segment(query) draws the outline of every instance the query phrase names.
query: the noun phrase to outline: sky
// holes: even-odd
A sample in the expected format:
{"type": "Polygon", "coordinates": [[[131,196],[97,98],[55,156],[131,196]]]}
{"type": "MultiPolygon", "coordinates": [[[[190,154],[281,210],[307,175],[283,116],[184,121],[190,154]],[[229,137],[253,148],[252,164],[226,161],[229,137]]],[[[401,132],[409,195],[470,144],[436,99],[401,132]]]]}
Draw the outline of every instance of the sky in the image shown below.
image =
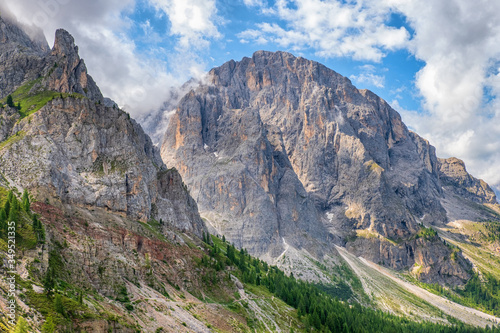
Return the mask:
{"type": "Polygon", "coordinates": [[[106,96],[111,98],[139,120],[153,111],[166,111],[165,115],[171,114],[172,103],[164,104],[181,85],[192,77],[200,78],[209,70],[231,59],[238,60],[258,50],[285,51],[319,62],[347,77],[359,88],[370,89],[390,103],[402,116],[408,127],[430,141],[436,148],[439,157],[455,156],[465,161],[468,171],[500,190],[500,1],[480,0],[194,0],[2,0],[0,11],[14,14],[21,23],[40,27],[51,46],[56,28],[64,28],[73,35],[90,73],[106,96]]]}

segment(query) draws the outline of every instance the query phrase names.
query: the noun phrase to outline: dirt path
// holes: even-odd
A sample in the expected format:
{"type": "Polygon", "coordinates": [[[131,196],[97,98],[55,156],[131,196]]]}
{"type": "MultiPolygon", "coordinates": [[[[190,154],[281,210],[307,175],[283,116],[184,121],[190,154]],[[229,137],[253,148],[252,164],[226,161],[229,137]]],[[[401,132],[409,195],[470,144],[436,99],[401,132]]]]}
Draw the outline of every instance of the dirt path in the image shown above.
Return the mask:
{"type": "MultiPolygon", "coordinates": [[[[337,247],[338,251],[360,278],[367,294],[374,294],[380,292],[380,289],[385,289],[385,293],[390,292],[385,284],[381,286],[377,285],[377,279],[374,275],[374,272],[379,272],[379,277],[384,277],[390,279],[394,284],[393,288],[401,287],[421,299],[440,310],[444,313],[472,325],[484,327],[488,325],[496,324],[500,323],[500,318],[495,317],[477,310],[455,303],[405,281],[397,277],[387,269],[373,263],[363,258],[359,258],[349,253],[343,248],[337,247]]],[[[388,305],[384,304],[383,307],[388,309],[388,305]]]]}

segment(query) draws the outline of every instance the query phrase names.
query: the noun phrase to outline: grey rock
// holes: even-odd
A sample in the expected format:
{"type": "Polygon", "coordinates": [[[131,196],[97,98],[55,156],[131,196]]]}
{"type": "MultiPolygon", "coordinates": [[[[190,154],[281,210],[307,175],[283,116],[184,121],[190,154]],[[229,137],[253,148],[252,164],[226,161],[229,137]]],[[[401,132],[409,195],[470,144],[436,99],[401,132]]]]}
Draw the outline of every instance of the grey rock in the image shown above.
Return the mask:
{"type": "Polygon", "coordinates": [[[409,269],[415,264],[424,267],[426,281],[460,284],[468,279],[470,266],[465,260],[449,261],[451,250],[438,239],[431,240],[425,245],[443,256],[433,257],[429,251],[417,251],[422,245],[414,240],[421,223],[438,224],[447,222],[446,212],[440,202],[443,195],[439,178],[439,164],[433,147],[425,140],[408,130],[398,113],[383,100],[368,90],[359,90],[346,78],[318,63],[283,52],[258,51],[250,58],[244,58],[239,62],[231,61],[210,71],[205,82],[185,95],[169,122],[161,148],[162,157],[166,164],[178,169],[198,204],[201,212],[227,239],[257,255],[280,255],[282,239],[297,248],[306,247],[310,241],[337,243],[364,257],[396,269],[409,269]],[[376,235],[375,239],[362,235],[376,235]]]}
{"type": "MultiPolygon", "coordinates": [[[[17,110],[6,106],[0,110],[0,173],[13,186],[29,189],[40,200],[85,207],[101,207],[128,217],[145,222],[153,218],[162,222],[165,232],[172,227],[200,236],[207,229],[199,216],[196,203],[190,196],[177,171],[173,169],[167,170],[157,150],[139,124],[126,113],[115,107],[108,107],[101,103],[102,96],[98,87],[87,73],[84,62],[80,58],[72,36],[64,30],[58,30],[54,47],[50,54],[44,54],[33,46],[27,53],[20,53],[25,61],[43,65],[30,68],[23,80],[35,76],[35,70],[46,71],[48,63],[50,70],[33,86],[32,91],[49,90],[64,93],[79,93],[84,96],[53,99],[32,115],[21,119],[17,110]]],[[[11,26],[1,28],[9,33],[7,43],[11,45],[23,45],[28,43],[22,31],[11,26]]],[[[10,62],[2,65],[16,69],[16,57],[5,56],[10,62]]],[[[0,44],[2,51],[6,44],[0,44]]],[[[13,85],[7,85],[12,91],[13,85]]]]}
{"type": "Polygon", "coordinates": [[[29,93],[34,94],[47,90],[65,93],[77,93],[96,101],[104,102],[104,98],[91,76],[87,74],[87,69],[84,62],[78,55],[78,48],[75,44],[73,38],[67,31],[60,29],[56,31],[54,47],[49,51],[46,41],[42,42],[33,41],[25,32],[14,24],[0,17],[0,98],[7,96],[24,84],[35,82],[29,93]]]}
{"type": "Polygon", "coordinates": [[[468,199],[469,200],[479,203],[497,204],[497,199],[494,192],[487,183],[470,175],[466,170],[464,162],[458,158],[450,157],[452,158],[438,160],[439,173],[440,179],[443,185],[455,194],[468,199]]]}
{"type": "Polygon", "coordinates": [[[20,139],[0,149],[1,172],[10,182],[21,188],[26,188],[37,195],[40,200],[47,198],[69,204],[86,207],[93,206],[102,207],[145,222],[151,218],[161,219],[171,226],[200,235],[205,230],[203,222],[198,216],[196,204],[189,196],[176,170],[166,170],[157,151],[149,138],[135,121],[131,120],[126,113],[118,109],[98,105],[88,99],[65,98],[53,100],[30,117],[23,119],[14,126],[11,131],[12,136],[18,135],[20,139]]]}

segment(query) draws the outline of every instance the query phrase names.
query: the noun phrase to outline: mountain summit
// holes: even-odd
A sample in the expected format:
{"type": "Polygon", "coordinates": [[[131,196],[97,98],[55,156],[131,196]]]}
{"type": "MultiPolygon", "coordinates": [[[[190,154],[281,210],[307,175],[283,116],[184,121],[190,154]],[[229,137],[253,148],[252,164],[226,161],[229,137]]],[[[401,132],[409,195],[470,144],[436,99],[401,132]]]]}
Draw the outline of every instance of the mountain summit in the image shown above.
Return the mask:
{"type": "Polygon", "coordinates": [[[200,208],[201,213],[217,231],[239,246],[247,248],[255,255],[277,257],[290,246],[301,249],[313,238],[321,243],[342,245],[357,255],[398,270],[413,270],[423,281],[462,284],[469,278],[469,263],[460,256],[455,260],[450,259],[451,249],[436,237],[420,237],[430,225],[444,225],[447,221],[447,211],[442,201],[461,189],[473,196],[476,202],[496,203],[495,195],[488,186],[467,174],[468,186],[457,181],[447,160],[437,160],[434,147],[406,127],[399,114],[383,100],[368,90],[359,90],[346,78],[318,63],[283,52],[258,51],[250,58],[229,62],[210,71],[205,82],[185,96],[181,101],[167,128],[161,150],[163,161],[179,170],[200,208]]]}

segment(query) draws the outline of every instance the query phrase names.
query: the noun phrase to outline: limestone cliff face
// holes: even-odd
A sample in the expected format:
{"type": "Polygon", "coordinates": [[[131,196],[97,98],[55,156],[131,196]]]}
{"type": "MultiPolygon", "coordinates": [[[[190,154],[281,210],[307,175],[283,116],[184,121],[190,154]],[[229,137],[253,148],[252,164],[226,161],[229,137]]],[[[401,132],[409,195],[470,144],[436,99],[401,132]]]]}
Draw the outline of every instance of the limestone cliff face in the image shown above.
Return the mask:
{"type": "Polygon", "coordinates": [[[438,171],[439,166],[434,149],[428,142],[408,130],[397,113],[383,100],[368,90],[359,90],[346,78],[320,64],[282,52],[273,53],[261,51],[239,62],[231,61],[210,71],[205,83],[193,90],[182,99],[166,130],[161,153],[166,164],[177,168],[185,180],[203,215],[208,218],[216,229],[238,245],[248,248],[257,255],[276,248],[285,238],[288,243],[300,243],[305,236],[323,241],[327,239],[345,245],[353,252],[396,269],[407,269],[415,265],[425,267],[427,280],[460,283],[467,279],[469,266],[465,260],[453,262],[446,259],[451,250],[436,238],[423,244],[415,241],[415,235],[420,229],[420,223],[446,222],[446,213],[440,203],[442,193],[438,171]],[[418,251],[422,247],[433,248],[444,256],[433,256],[427,251],[418,251]],[[442,269],[433,263],[443,260],[442,269]]]}
{"type": "Polygon", "coordinates": [[[487,183],[480,179],[476,179],[467,172],[463,160],[452,157],[447,159],[439,159],[439,174],[442,183],[455,194],[478,203],[482,203],[497,204],[497,199],[494,192],[487,183]]]}
{"type": "Polygon", "coordinates": [[[170,162],[188,179],[192,195],[208,214],[218,230],[231,236],[230,239],[239,246],[247,248],[253,253],[261,255],[269,251],[276,256],[283,251],[282,245],[283,239],[287,239],[299,247],[304,240],[298,233],[310,233],[319,238],[326,235],[312,201],[295,174],[286,153],[280,133],[272,128],[267,128],[261,119],[258,110],[253,108],[243,109],[224,105],[224,96],[220,96],[218,91],[208,87],[201,97],[193,93],[187,95],[171,121],[172,125],[166,138],[168,147],[181,149],[177,151],[163,149],[165,160],[170,162]],[[178,152],[176,156],[169,156],[169,152],[178,152]]]}
{"type": "MultiPolygon", "coordinates": [[[[51,53],[41,56],[37,49],[27,52],[41,57],[41,61],[47,64],[53,64],[50,71],[37,80],[30,93],[36,93],[40,90],[49,90],[59,92],[76,92],[82,95],[78,97],[58,97],[50,101],[38,111],[24,118],[15,109],[6,106],[0,110],[0,141],[0,173],[13,186],[28,189],[41,200],[88,207],[102,207],[130,218],[145,221],[153,218],[164,223],[164,227],[174,227],[182,231],[188,231],[200,236],[205,229],[205,225],[199,216],[196,204],[187,191],[178,172],[174,170],[167,170],[150,139],[128,114],[114,107],[107,107],[100,103],[102,96],[97,86],[87,74],[83,61],[79,58],[73,38],[66,31],[57,30],[55,44],[51,53]]],[[[5,89],[6,94],[13,92],[5,89]]],[[[11,90],[16,88],[8,85],[11,90]]]]}

